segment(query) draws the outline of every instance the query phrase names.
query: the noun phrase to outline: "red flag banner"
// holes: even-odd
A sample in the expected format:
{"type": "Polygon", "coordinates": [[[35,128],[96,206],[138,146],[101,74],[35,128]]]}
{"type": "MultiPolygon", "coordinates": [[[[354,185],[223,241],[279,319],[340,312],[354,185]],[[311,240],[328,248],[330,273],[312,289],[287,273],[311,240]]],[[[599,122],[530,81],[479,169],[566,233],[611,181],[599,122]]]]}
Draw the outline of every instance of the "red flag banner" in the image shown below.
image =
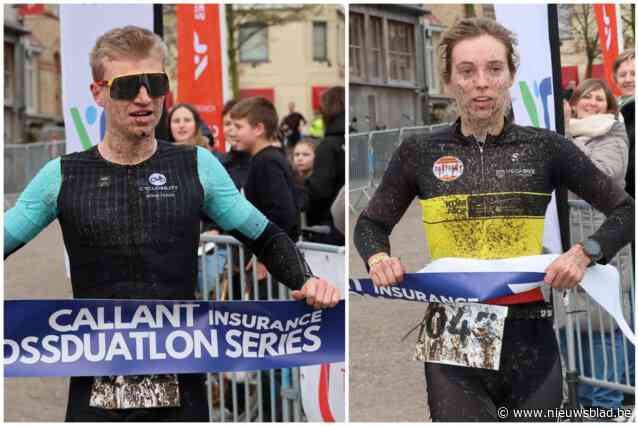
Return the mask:
{"type": "Polygon", "coordinates": [[[210,127],[216,142],[216,150],[225,151],[225,146],[222,131],[222,121],[221,112],[223,108],[223,80],[220,17],[220,6],[215,4],[179,4],[176,6],[177,24],[178,61],[177,71],[178,89],[177,94],[178,102],[192,104],[199,112],[202,118],[210,127]]]}
{"type": "Polygon", "coordinates": [[[613,4],[596,4],[593,5],[599,32],[599,39],[603,60],[606,79],[610,86],[615,96],[619,96],[620,92],[613,79],[613,64],[619,53],[618,44],[618,33],[616,13],[616,6],[613,4]]]}
{"type": "Polygon", "coordinates": [[[19,6],[19,14],[22,16],[43,14],[45,10],[44,8],[44,4],[24,4],[19,6]]]}

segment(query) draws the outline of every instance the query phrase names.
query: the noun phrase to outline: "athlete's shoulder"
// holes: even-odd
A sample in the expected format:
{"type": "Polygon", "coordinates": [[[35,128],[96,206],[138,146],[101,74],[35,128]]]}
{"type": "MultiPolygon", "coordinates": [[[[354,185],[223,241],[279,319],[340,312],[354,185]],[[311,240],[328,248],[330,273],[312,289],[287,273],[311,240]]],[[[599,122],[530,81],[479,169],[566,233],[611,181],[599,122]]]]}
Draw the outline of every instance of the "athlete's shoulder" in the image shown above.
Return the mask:
{"type": "Polygon", "coordinates": [[[455,140],[454,127],[452,124],[444,124],[427,133],[417,133],[410,135],[404,137],[399,147],[401,154],[410,156],[415,154],[418,152],[424,152],[432,148],[436,148],[442,143],[449,143],[455,140]]]}
{"type": "Polygon", "coordinates": [[[523,126],[512,124],[510,128],[508,137],[517,141],[524,142],[532,142],[536,143],[540,142],[549,143],[557,143],[566,140],[563,136],[552,130],[530,126],[523,126]]]}
{"type": "Polygon", "coordinates": [[[101,158],[98,153],[97,144],[89,148],[79,151],[77,151],[65,154],[60,157],[62,162],[68,161],[79,160],[96,160],[101,158]]]}

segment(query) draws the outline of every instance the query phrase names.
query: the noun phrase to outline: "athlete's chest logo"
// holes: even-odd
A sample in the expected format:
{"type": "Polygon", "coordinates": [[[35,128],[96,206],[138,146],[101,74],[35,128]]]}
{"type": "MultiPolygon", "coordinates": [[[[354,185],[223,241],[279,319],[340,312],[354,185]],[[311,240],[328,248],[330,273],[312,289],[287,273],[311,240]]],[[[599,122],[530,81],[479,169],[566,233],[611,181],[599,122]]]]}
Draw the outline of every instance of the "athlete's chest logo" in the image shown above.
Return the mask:
{"type": "Polygon", "coordinates": [[[139,186],[139,191],[145,194],[146,198],[174,198],[178,189],[178,185],[171,184],[167,176],[161,173],[153,173],[146,178],[143,184],[139,186]]]}
{"type": "Polygon", "coordinates": [[[454,156],[443,156],[436,160],[433,165],[433,173],[437,179],[446,182],[450,182],[455,180],[459,178],[463,174],[464,168],[463,162],[458,158],[454,156]]]}

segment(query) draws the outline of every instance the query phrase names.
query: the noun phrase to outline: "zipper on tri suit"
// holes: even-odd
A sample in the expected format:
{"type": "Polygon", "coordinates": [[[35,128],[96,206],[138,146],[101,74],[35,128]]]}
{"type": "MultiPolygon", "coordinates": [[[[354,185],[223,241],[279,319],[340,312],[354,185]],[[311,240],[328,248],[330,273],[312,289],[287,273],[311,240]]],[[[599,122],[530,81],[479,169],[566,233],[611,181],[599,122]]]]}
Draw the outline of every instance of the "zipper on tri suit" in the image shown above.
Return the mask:
{"type": "Polygon", "coordinates": [[[484,152],[485,142],[481,142],[477,140],[473,137],[473,138],[477,144],[480,152],[481,162],[481,187],[484,187],[485,178],[484,167],[484,152]]]}

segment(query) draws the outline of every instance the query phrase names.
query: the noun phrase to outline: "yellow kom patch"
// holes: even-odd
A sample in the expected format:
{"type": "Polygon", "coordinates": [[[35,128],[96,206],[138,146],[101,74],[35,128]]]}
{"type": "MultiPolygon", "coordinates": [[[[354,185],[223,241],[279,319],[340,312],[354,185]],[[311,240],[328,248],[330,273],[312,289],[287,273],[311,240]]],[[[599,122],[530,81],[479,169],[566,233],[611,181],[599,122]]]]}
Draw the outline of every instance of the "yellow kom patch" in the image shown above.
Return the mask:
{"type": "Polygon", "coordinates": [[[420,201],[422,208],[423,220],[431,256],[435,259],[446,257],[461,257],[487,259],[495,259],[540,254],[542,250],[542,243],[545,209],[551,198],[550,194],[536,193],[498,193],[496,194],[459,194],[442,196],[420,201]]]}

